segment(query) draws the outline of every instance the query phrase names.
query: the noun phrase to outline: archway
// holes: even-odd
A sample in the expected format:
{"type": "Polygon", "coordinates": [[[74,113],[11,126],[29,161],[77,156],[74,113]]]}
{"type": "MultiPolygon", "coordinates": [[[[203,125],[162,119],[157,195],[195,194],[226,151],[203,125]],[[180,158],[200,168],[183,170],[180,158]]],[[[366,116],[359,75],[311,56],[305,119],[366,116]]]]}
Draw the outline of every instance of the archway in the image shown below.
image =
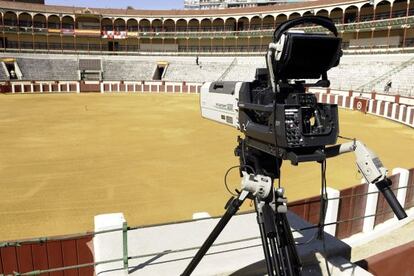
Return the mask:
{"type": "Polygon", "coordinates": [[[382,1],[378,3],[375,8],[375,16],[374,20],[388,19],[390,18],[391,6],[390,2],[386,1],[382,1]]]}
{"type": "Polygon", "coordinates": [[[368,3],[366,3],[360,8],[360,12],[359,21],[361,22],[368,21],[372,21],[373,19],[374,10],[374,6],[368,3]]]}
{"type": "Polygon", "coordinates": [[[323,9],[321,10],[320,10],[316,12],[316,16],[330,17],[329,16],[329,12],[327,10],[323,9]]]}
{"type": "Polygon", "coordinates": [[[153,19],[151,26],[151,30],[154,32],[162,32],[163,30],[163,24],[161,20],[159,19],[155,19],[154,21],[153,19]]]}
{"type": "Polygon", "coordinates": [[[259,16],[255,16],[251,18],[250,23],[250,28],[248,29],[253,30],[257,30],[261,29],[262,25],[262,20],[259,16]]]}
{"type": "MultiPolygon", "coordinates": [[[[406,0],[397,0],[393,3],[392,12],[392,17],[395,18],[401,17],[405,17],[407,13],[407,9],[408,1],[406,0]]],[[[412,0],[411,2],[413,2],[412,0]]]]}
{"type": "Polygon", "coordinates": [[[68,16],[64,16],[62,19],[62,28],[65,29],[70,30],[74,30],[74,19],[72,17],[68,16]]]}
{"type": "Polygon", "coordinates": [[[290,13],[289,20],[295,19],[300,17],[300,14],[296,12],[295,12],[291,14],[290,13]]]}
{"type": "Polygon", "coordinates": [[[119,18],[114,21],[114,30],[119,32],[123,32],[126,31],[126,23],[124,19],[119,18]]]}
{"type": "MultiPolygon", "coordinates": [[[[179,19],[175,24],[175,30],[178,32],[186,32],[187,30],[187,21],[183,19],[179,19]]],[[[193,21],[195,21],[195,28],[198,29],[198,21],[194,19],[191,19],[190,22],[193,21]]]]}
{"type": "Polygon", "coordinates": [[[313,16],[314,14],[314,13],[310,11],[306,11],[303,15],[304,16],[313,16]]]}
{"type": "Polygon", "coordinates": [[[274,29],[275,24],[275,20],[274,16],[270,15],[268,15],[263,18],[262,30],[263,29],[274,29]]]}
{"type": "Polygon", "coordinates": [[[61,28],[60,23],[60,18],[56,15],[52,15],[48,17],[48,21],[47,25],[49,29],[59,29],[61,28]]]}
{"type": "Polygon", "coordinates": [[[212,23],[210,19],[205,18],[205,19],[202,20],[200,24],[200,30],[205,31],[211,31],[212,25],[212,23]]]}
{"type": "Polygon", "coordinates": [[[330,17],[335,24],[342,24],[343,22],[343,10],[340,8],[334,8],[330,13],[330,17]]]}
{"type": "Polygon", "coordinates": [[[143,19],[139,21],[139,31],[142,32],[149,32],[151,28],[151,26],[150,21],[146,19],[143,19]]]}
{"type": "Polygon", "coordinates": [[[177,27],[180,26],[181,29],[183,29],[183,31],[187,31],[194,32],[199,31],[200,27],[200,23],[199,20],[195,19],[191,19],[188,23],[188,27],[187,24],[186,22],[185,24],[185,20],[180,19],[177,23],[177,27]],[[180,23],[180,25],[178,25],[178,23],[180,23]]]}
{"type": "Polygon", "coordinates": [[[239,18],[239,19],[237,23],[237,30],[240,31],[248,30],[249,28],[249,19],[246,17],[243,17],[239,18]]]}
{"type": "Polygon", "coordinates": [[[7,26],[17,26],[18,24],[17,15],[13,12],[6,12],[4,16],[4,25],[7,26]]]}
{"type": "Polygon", "coordinates": [[[174,20],[170,19],[168,19],[164,21],[164,31],[169,32],[175,32],[175,24],[174,20]]]}
{"type": "Polygon", "coordinates": [[[282,23],[286,21],[287,21],[287,16],[284,14],[279,14],[279,16],[278,14],[276,18],[276,22],[275,26],[276,25],[275,27],[279,26],[282,23]]]}
{"type": "Polygon", "coordinates": [[[358,22],[358,9],[357,7],[353,5],[346,8],[344,14],[344,22],[345,24],[349,23],[353,23],[358,22]]]}
{"type": "Polygon", "coordinates": [[[232,18],[227,18],[225,22],[225,31],[236,31],[237,29],[237,23],[236,19],[231,17],[232,18]]]}
{"type": "Polygon", "coordinates": [[[113,23],[112,19],[108,18],[103,18],[101,21],[102,31],[113,31],[114,29],[113,23]]]}
{"type": "Polygon", "coordinates": [[[46,16],[45,16],[42,14],[36,14],[33,18],[33,26],[36,28],[46,28],[46,16]]]}
{"type": "Polygon", "coordinates": [[[138,21],[135,19],[128,19],[127,24],[127,31],[130,32],[138,32],[138,21]]]}
{"type": "Polygon", "coordinates": [[[19,26],[22,27],[32,27],[32,18],[30,14],[26,13],[21,13],[18,18],[19,22],[19,26]]]}
{"type": "Polygon", "coordinates": [[[217,18],[213,20],[212,26],[212,30],[215,31],[223,31],[224,29],[224,20],[221,18],[217,18]]]}

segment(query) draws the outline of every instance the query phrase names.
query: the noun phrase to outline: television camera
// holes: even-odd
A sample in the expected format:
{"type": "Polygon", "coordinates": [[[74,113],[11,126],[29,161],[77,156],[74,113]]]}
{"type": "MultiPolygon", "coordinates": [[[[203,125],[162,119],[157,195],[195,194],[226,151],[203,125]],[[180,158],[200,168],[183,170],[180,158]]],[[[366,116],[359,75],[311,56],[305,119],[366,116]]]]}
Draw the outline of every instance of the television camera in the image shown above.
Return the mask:
{"type": "MultiPolygon", "coordinates": [[[[282,188],[273,188],[273,180],[280,178],[280,168],[283,160],[288,160],[294,165],[304,162],[315,161],[321,163],[323,174],[326,167],[326,159],[348,152],[355,152],[358,169],[369,184],[375,184],[384,196],[398,218],[403,220],[407,215],[390,188],[391,182],[386,176],[387,170],[376,155],[361,142],[356,140],[335,146],[339,133],[338,108],[336,104],[318,103],[315,95],[306,91],[311,87],[330,87],[327,71],[339,64],[342,54],[341,45],[342,41],[333,22],[329,18],[317,16],[308,16],[287,21],[278,26],[273,35],[273,42],[269,44],[268,50],[265,56],[267,67],[256,69],[255,81],[247,82],[221,81],[206,83],[201,88],[200,102],[202,116],[209,119],[235,127],[244,134],[244,138],[239,137],[235,153],[240,159],[241,190],[238,197],[232,197],[226,206],[226,212],[186,269],[182,275],[190,275],[228,222],[247,198],[254,200],[268,275],[301,275],[301,264],[286,215],[287,209],[287,202],[282,188]],[[291,29],[303,24],[312,24],[322,26],[332,33],[310,33],[291,29]]],[[[322,233],[324,216],[323,210],[326,206],[327,198],[321,195],[321,209],[320,224],[322,233]]]]}

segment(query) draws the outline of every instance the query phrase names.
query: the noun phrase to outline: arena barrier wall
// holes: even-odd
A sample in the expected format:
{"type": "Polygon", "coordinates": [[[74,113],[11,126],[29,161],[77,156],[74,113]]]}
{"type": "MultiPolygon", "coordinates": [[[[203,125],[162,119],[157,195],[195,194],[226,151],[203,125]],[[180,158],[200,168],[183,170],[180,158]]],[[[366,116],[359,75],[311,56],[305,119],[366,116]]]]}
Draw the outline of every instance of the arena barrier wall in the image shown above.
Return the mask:
{"type": "Polygon", "coordinates": [[[203,83],[187,82],[150,81],[14,81],[0,84],[0,93],[24,93],[67,92],[79,93],[84,92],[117,93],[121,92],[140,93],[199,93],[203,83]]]}
{"type": "MultiPolygon", "coordinates": [[[[84,235],[79,237],[56,237],[48,239],[46,238],[41,238],[37,240],[29,241],[31,240],[5,243],[0,243],[0,275],[20,275],[14,272],[23,273],[63,267],[75,266],[87,263],[93,263],[94,260],[92,248],[92,235],[84,235]]],[[[94,271],[93,267],[78,267],[64,271],[58,271],[47,274],[30,274],[33,275],[42,275],[59,276],[68,275],[73,276],[94,275],[94,271]]]]}
{"type": "Polygon", "coordinates": [[[140,93],[199,93],[202,85],[201,83],[185,82],[153,81],[103,81],[100,85],[100,89],[101,93],[125,92],[140,93]]]}
{"type": "MultiPolygon", "coordinates": [[[[37,274],[30,275],[82,275],[94,275],[100,265],[102,269],[106,264],[114,263],[121,268],[128,267],[128,261],[136,257],[128,255],[128,231],[135,230],[142,227],[128,227],[122,214],[115,214],[123,219],[121,223],[113,222],[110,226],[105,219],[104,227],[100,227],[97,223],[99,216],[95,217],[95,232],[68,237],[41,238],[29,240],[0,243],[0,274],[26,273],[37,270],[37,274]],[[113,243],[114,237],[119,244],[116,250],[108,251],[108,243],[113,243]],[[93,240],[93,247],[90,241],[93,240]]],[[[325,232],[347,242],[362,234],[371,237],[382,235],[386,229],[392,229],[402,223],[396,219],[382,196],[378,192],[375,185],[361,184],[350,188],[339,190],[328,188],[328,203],[325,221],[325,232]]],[[[414,168],[409,170],[397,168],[392,171],[393,190],[399,201],[405,208],[412,220],[414,216],[413,208],[414,202],[414,168]]],[[[305,199],[289,203],[289,210],[315,225],[319,223],[320,206],[319,195],[305,199]]]]}
{"type": "Polygon", "coordinates": [[[338,106],[343,108],[360,111],[364,113],[368,113],[396,121],[409,126],[414,127],[414,98],[405,97],[400,95],[389,95],[372,92],[372,93],[363,92],[334,90],[329,88],[325,89],[315,88],[308,90],[317,96],[319,102],[334,104],[338,104],[338,106]]]}

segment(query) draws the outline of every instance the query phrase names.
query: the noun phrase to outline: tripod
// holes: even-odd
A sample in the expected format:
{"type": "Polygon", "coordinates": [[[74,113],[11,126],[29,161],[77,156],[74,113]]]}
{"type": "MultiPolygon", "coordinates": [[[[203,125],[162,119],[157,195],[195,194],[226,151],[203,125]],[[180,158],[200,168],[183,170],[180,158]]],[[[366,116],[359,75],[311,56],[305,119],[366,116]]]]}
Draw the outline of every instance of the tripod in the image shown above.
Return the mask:
{"type": "MultiPolygon", "coordinates": [[[[186,276],[191,274],[230,220],[235,215],[247,197],[254,200],[255,209],[257,216],[257,222],[259,227],[268,275],[271,276],[292,276],[301,275],[301,263],[295,245],[293,237],[286,215],[287,211],[286,200],[283,188],[273,189],[273,178],[263,175],[248,174],[246,171],[242,171],[242,190],[238,197],[231,197],[226,206],[226,212],[215,227],[185,270],[181,275],[186,276]]],[[[261,162],[255,162],[255,169],[261,169],[258,166],[261,162]]],[[[246,153],[243,151],[243,156],[239,155],[242,159],[246,159],[246,153]]],[[[254,160],[265,160],[255,157],[254,160]]],[[[240,149],[240,144],[236,151],[240,149]]]]}

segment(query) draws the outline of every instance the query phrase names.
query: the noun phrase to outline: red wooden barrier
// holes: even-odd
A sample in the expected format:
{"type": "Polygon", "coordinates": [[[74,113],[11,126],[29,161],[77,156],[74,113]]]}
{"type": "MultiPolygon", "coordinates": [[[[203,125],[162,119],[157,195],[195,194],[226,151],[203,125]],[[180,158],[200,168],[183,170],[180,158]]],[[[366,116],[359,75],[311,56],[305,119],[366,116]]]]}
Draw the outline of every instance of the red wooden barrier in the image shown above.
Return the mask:
{"type": "MultiPolygon", "coordinates": [[[[90,263],[94,263],[93,255],[87,244],[92,241],[92,236],[86,236],[84,237],[54,241],[49,241],[42,243],[23,243],[19,246],[15,246],[5,247],[0,249],[0,274],[12,274],[15,272],[23,273],[38,270],[44,270],[82,264],[90,263]]],[[[83,276],[94,275],[94,267],[85,267],[87,268],[74,269],[50,273],[44,273],[40,275],[48,276],[83,276]]]]}
{"type": "Polygon", "coordinates": [[[309,222],[312,224],[318,224],[319,222],[320,204],[320,199],[319,195],[314,197],[303,200],[296,201],[288,204],[288,206],[289,210],[296,214],[300,217],[309,222]]]}
{"type": "MultiPolygon", "coordinates": [[[[366,194],[368,190],[368,185],[364,184],[356,186],[346,189],[340,191],[340,201],[338,213],[338,221],[347,220],[357,217],[363,217],[365,213],[367,196],[366,194]]],[[[337,225],[336,232],[335,236],[340,239],[352,236],[354,234],[361,232],[363,228],[363,219],[358,220],[350,221],[341,223],[337,225]]]]}

